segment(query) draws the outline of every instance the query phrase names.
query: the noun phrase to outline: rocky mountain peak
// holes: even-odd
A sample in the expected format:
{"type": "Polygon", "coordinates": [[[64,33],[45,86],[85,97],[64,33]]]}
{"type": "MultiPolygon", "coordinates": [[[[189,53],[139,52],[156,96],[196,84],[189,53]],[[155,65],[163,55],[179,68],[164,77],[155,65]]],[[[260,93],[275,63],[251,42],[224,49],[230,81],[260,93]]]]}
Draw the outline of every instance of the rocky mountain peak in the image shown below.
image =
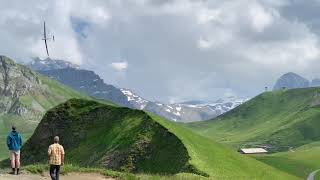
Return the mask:
{"type": "Polygon", "coordinates": [[[273,89],[275,90],[284,88],[289,89],[300,88],[304,88],[309,87],[309,81],[305,78],[297,74],[292,72],[288,72],[280,77],[275,84],[273,89]]]}
{"type": "Polygon", "coordinates": [[[0,56],[0,113],[5,113],[17,115],[22,116],[31,111],[29,107],[28,109],[21,101],[21,97],[25,97],[31,94],[39,93],[45,91],[41,86],[41,82],[37,74],[28,68],[22,65],[16,63],[8,57],[4,56],[0,56]]]}
{"type": "Polygon", "coordinates": [[[15,98],[19,97],[23,95],[31,89],[37,84],[40,84],[40,81],[34,72],[27,68],[21,65],[17,64],[6,56],[0,56],[0,88],[1,96],[3,96],[15,98]]]}
{"type": "Polygon", "coordinates": [[[35,58],[30,62],[26,65],[32,69],[38,71],[43,71],[59,69],[72,68],[79,69],[79,66],[70,62],[63,60],[47,58],[45,59],[41,59],[37,57],[38,58],[35,58]]]}

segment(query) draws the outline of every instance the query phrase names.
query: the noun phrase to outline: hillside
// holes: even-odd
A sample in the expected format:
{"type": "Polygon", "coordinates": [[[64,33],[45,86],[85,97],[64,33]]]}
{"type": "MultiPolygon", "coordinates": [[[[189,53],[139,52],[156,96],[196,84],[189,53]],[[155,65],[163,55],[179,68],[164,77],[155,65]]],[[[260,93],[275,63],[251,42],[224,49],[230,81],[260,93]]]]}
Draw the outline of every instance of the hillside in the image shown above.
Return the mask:
{"type": "Polygon", "coordinates": [[[215,119],[209,121],[196,123],[187,124],[186,126],[203,135],[214,139],[218,141],[232,145],[236,148],[244,146],[252,147],[253,146],[264,146],[270,151],[286,151],[292,148],[298,147],[312,142],[320,140],[320,129],[318,128],[320,124],[319,117],[320,119],[320,88],[306,88],[302,89],[280,90],[264,93],[223,115],[215,119]]]}
{"type": "Polygon", "coordinates": [[[264,164],[252,158],[243,156],[208,139],[194,133],[176,123],[164,120],[157,116],[149,115],[142,111],[119,107],[110,106],[86,100],[73,99],[48,111],[30,139],[23,147],[22,152],[24,155],[22,160],[26,164],[41,163],[45,163],[47,158],[46,151],[54,135],[59,135],[66,151],[67,157],[67,163],[77,164],[83,166],[103,167],[116,170],[133,172],[138,173],[148,173],[173,174],[183,172],[194,173],[221,179],[228,179],[232,178],[243,179],[253,178],[266,179],[294,179],[296,178],[264,164]]]}
{"type": "Polygon", "coordinates": [[[256,157],[256,159],[288,173],[292,174],[298,177],[305,178],[312,172],[320,168],[320,142],[315,142],[300,147],[289,152],[276,153],[271,155],[259,156],[256,157]]]}
{"type": "Polygon", "coordinates": [[[71,98],[88,98],[88,97],[72,90],[61,84],[37,73],[24,66],[17,64],[9,58],[4,56],[0,56],[0,160],[7,156],[7,152],[5,144],[5,137],[10,130],[12,125],[16,125],[18,129],[23,135],[24,139],[28,138],[36,127],[40,120],[47,110],[71,98]]]}
{"type": "Polygon", "coordinates": [[[128,108],[118,108],[101,104],[94,101],[89,101],[73,99],[48,111],[30,139],[25,145],[22,150],[25,155],[22,160],[27,164],[42,162],[46,162],[46,150],[51,142],[54,135],[59,135],[68,155],[67,163],[75,163],[84,166],[101,166],[112,169],[133,172],[175,173],[182,171],[191,171],[188,162],[189,157],[185,147],[176,137],[150,118],[143,111],[134,111],[128,108]],[[152,164],[158,164],[156,167],[152,164]]]}

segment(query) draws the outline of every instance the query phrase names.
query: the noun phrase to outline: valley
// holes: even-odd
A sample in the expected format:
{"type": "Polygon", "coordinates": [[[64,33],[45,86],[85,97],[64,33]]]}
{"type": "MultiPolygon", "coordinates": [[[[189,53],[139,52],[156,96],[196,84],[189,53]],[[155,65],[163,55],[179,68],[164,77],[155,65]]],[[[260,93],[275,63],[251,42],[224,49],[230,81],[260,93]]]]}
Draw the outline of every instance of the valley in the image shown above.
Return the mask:
{"type": "Polygon", "coordinates": [[[297,178],[258,161],[252,158],[243,156],[222,145],[202,136],[198,135],[176,123],[165,120],[160,117],[137,110],[120,107],[116,107],[99,103],[94,101],[72,99],[48,111],[30,139],[26,143],[23,147],[22,151],[24,154],[23,161],[27,165],[46,163],[46,152],[47,146],[51,143],[47,140],[58,134],[63,141],[68,158],[67,163],[73,164],[77,164],[81,166],[104,167],[118,171],[135,173],[158,174],[156,173],[165,174],[187,173],[191,178],[193,173],[206,177],[210,177],[218,179],[228,179],[232,178],[243,179],[253,178],[272,179],[297,179],[297,178]]]}
{"type": "MultiPolygon", "coordinates": [[[[108,169],[119,172],[123,179],[128,178],[120,173],[132,173],[131,177],[148,179],[156,178],[155,174],[160,174],[161,178],[168,179],[179,176],[192,180],[194,175],[204,178],[227,179],[296,179],[303,178],[316,168],[317,164],[311,157],[318,152],[318,132],[316,126],[320,101],[320,88],[307,88],[287,90],[282,89],[264,93],[244,103],[240,99],[236,105],[229,103],[227,112],[214,119],[206,121],[186,123],[178,123],[166,120],[155,114],[154,109],[150,109],[146,112],[141,111],[150,108],[150,102],[128,90],[120,89],[119,94],[123,93],[125,102],[132,102],[126,105],[132,108],[122,107],[97,98],[113,100],[104,96],[90,97],[84,94],[95,93],[95,89],[83,91],[77,88],[92,83],[88,88],[97,86],[96,82],[101,82],[102,87],[108,92],[110,87],[116,89],[115,87],[106,85],[94,73],[74,67],[61,61],[55,61],[54,67],[58,65],[67,68],[56,70],[60,76],[46,74],[50,79],[14,62],[6,57],[2,57],[4,62],[17,69],[14,78],[4,83],[15,87],[17,80],[27,78],[32,85],[21,94],[2,96],[8,99],[17,99],[14,107],[25,110],[9,111],[3,111],[1,121],[1,143],[0,154],[2,159],[6,157],[5,137],[12,124],[16,124],[26,141],[22,149],[23,154],[22,159],[27,168],[32,170],[34,165],[46,163],[46,149],[54,135],[59,135],[68,155],[67,163],[83,167],[90,167],[108,169]],[[241,147],[263,147],[274,153],[270,155],[254,156],[244,156],[235,151],[241,147]],[[76,83],[69,88],[54,80],[59,80],[65,84],[76,83]],[[307,148],[310,153],[310,158],[304,155],[307,148]],[[82,75],[87,73],[86,77],[93,76],[84,81],[82,75]],[[61,80],[64,76],[74,78],[61,80]],[[31,74],[26,75],[25,70],[31,74]]],[[[179,104],[166,105],[159,103],[153,103],[174,112],[187,107],[197,108],[198,103],[190,101],[179,104]]],[[[202,103],[206,106],[222,105],[223,101],[218,102],[202,103]]],[[[6,160],[0,163],[2,167],[6,166],[6,160]]]]}
{"type": "Polygon", "coordinates": [[[68,0],[20,1],[15,0],[0,2],[0,180],[58,180],[60,175],[63,180],[300,180],[320,180],[320,18],[320,0],[303,1],[295,0],[231,0],[225,1],[197,0],[68,0]]]}
{"type": "Polygon", "coordinates": [[[264,146],[272,152],[285,151],[316,141],[320,139],[320,132],[317,128],[319,124],[320,111],[319,106],[320,88],[300,88],[302,89],[280,90],[274,91],[261,94],[249,101],[225,114],[215,119],[203,122],[186,124],[186,126],[195,131],[205,136],[230,145],[236,149],[247,146],[264,146]]]}

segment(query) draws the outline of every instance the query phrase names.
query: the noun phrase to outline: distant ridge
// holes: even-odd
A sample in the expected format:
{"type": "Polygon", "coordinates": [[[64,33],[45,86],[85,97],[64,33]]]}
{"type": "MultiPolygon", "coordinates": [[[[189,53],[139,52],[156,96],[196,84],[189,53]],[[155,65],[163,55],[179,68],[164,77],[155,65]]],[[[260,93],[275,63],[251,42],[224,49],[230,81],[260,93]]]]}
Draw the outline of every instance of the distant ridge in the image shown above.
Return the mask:
{"type": "Polygon", "coordinates": [[[245,101],[245,99],[228,98],[216,102],[206,103],[201,103],[199,100],[198,103],[189,104],[179,103],[168,104],[150,101],[137,94],[133,90],[121,88],[121,89],[106,83],[94,72],[89,70],[81,69],[76,65],[74,65],[69,62],[61,60],[49,59],[41,60],[38,58],[30,62],[28,66],[44,75],[60,82],[78,91],[97,98],[111,101],[121,106],[143,110],[157,114],[169,120],[180,122],[187,122],[207,120],[220,115],[232,109],[245,101]]]}

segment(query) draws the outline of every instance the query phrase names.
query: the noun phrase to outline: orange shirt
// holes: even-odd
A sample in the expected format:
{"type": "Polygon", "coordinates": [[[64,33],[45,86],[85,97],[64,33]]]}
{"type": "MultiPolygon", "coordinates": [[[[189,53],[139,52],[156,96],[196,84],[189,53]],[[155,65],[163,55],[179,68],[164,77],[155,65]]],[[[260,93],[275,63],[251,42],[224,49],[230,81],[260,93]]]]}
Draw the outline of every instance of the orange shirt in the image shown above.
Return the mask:
{"type": "Polygon", "coordinates": [[[49,164],[54,165],[61,165],[62,162],[61,155],[64,155],[65,154],[63,146],[59,145],[61,144],[56,143],[51,145],[50,145],[48,150],[49,160],[49,164]]]}

